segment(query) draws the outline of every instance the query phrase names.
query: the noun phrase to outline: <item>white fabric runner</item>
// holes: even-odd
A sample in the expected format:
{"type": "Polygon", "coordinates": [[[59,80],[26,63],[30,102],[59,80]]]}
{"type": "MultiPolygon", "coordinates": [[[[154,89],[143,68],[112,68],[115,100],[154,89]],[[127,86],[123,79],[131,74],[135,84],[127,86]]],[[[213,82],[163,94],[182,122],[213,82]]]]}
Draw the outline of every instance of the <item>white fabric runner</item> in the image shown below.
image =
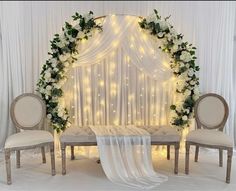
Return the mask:
{"type": "Polygon", "coordinates": [[[146,189],[150,189],[158,185],[163,182],[168,180],[168,177],[164,175],[155,172],[152,165],[151,154],[151,139],[149,133],[142,129],[136,127],[130,126],[126,127],[110,126],[90,126],[96,135],[97,143],[99,151],[101,163],[104,171],[107,177],[113,182],[119,184],[125,185],[133,188],[146,189]]]}

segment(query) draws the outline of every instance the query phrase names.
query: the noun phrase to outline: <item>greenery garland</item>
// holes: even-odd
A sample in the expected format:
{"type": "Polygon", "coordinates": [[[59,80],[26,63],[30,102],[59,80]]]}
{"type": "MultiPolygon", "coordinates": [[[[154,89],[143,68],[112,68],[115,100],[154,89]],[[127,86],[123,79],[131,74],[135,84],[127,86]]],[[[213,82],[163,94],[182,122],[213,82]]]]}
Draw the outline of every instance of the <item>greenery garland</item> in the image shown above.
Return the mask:
{"type": "Polygon", "coordinates": [[[49,42],[51,42],[51,51],[53,52],[48,53],[50,57],[43,66],[40,74],[40,78],[37,84],[37,90],[41,95],[46,104],[47,118],[49,118],[51,122],[54,129],[58,132],[65,130],[70,124],[69,118],[68,111],[65,106],[63,99],[63,93],[62,86],[66,81],[68,77],[67,76],[68,71],[73,63],[76,59],[73,55],[78,54],[77,49],[78,44],[84,39],[88,40],[87,39],[92,36],[94,29],[102,30],[102,27],[96,24],[93,17],[93,13],[91,10],[88,14],[82,15],[76,12],[74,16],[72,16],[73,20],[73,24],[69,24],[68,22],[65,22],[65,25],[62,29],[63,33],[60,35],[55,33],[53,40],[49,42]]]}
{"type": "Polygon", "coordinates": [[[170,16],[162,20],[157,11],[158,10],[154,10],[154,14],[146,18],[142,19],[139,23],[141,28],[149,31],[151,35],[155,36],[160,40],[162,44],[159,48],[163,51],[167,53],[171,57],[170,66],[177,81],[176,91],[181,97],[181,101],[177,103],[170,106],[171,112],[171,124],[178,127],[184,127],[190,125],[190,120],[193,116],[193,110],[195,102],[199,96],[199,79],[195,74],[199,69],[195,62],[196,58],[195,54],[196,48],[187,42],[183,42],[183,35],[176,32],[171,24],[167,21],[170,16]]]}
{"type": "MultiPolygon", "coordinates": [[[[51,48],[52,52],[49,52],[50,57],[43,66],[40,74],[40,78],[37,84],[37,90],[41,95],[46,104],[47,117],[51,122],[54,129],[58,132],[62,131],[70,125],[69,116],[63,100],[63,92],[62,87],[68,78],[67,75],[68,71],[73,63],[76,59],[74,55],[78,54],[77,49],[79,44],[83,39],[87,40],[91,36],[95,29],[101,31],[102,27],[96,24],[93,17],[93,13],[91,10],[88,14],[84,15],[77,13],[73,17],[73,25],[66,22],[64,27],[62,29],[63,33],[60,35],[55,33],[53,40],[51,41],[51,48]]],[[[195,53],[196,48],[186,42],[183,41],[183,34],[177,34],[172,25],[170,25],[167,21],[169,17],[162,20],[155,9],[154,14],[142,20],[139,24],[141,28],[149,31],[151,35],[155,36],[162,41],[162,46],[158,48],[170,55],[171,59],[170,66],[177,80],[177,87],[176,92],[182,95],[181,100],[179,103],[170,106],[172,117],[171,124],[175,126],[181,127],[188,126],[193,115],[193,109],[195,102],[199,96],[199,78],[194,73],[200,69],[195,63],[196,58],[195,53]]]]}

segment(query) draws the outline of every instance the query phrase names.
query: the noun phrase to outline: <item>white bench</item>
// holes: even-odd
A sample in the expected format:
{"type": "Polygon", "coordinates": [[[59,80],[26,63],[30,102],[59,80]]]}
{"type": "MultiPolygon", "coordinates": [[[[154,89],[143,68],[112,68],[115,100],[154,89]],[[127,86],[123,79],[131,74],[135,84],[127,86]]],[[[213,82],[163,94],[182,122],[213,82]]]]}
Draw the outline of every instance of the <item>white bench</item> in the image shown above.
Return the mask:
{"type": "MultiPolygon", "coordinates": [[[[66,173],[66,153],[65,151],[67,146],[71,146],[71,160],[74,160],[75,156],[74,155],[74,146],[96,146],[97,144],[96,140],[96,136],[92,130],[88,127],[70,127],[63,132],[60,138],[61,145],[62,163],[62,174],[65,175],[66,173]]],[[[170,160],[170,146],[174,146],[175,150],[175,156],[174,173],[177,174],[178,172],[178,163],[179,153],[180,135],[176,129],[168,126],[138,126],[136,127],[142,128],[149,132],[151,136],[151,145],[166,145],[167,147],[167,159],[170,160]]]]}

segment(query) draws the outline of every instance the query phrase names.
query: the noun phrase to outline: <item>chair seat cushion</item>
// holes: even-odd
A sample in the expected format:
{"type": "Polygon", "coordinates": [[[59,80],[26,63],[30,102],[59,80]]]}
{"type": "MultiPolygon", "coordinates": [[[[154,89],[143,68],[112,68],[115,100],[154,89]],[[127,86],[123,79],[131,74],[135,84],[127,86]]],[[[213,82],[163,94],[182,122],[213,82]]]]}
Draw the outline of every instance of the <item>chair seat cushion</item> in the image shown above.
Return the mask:
{"type": "Polygon", "coordinates": [[[138,127],[143,129],[150,133],[151,137],[151,142],[179,142],[181,138],[180,134],[179,133],[175,128],[168,126],[138,126],[138,127]]]}
{"type": "Polygon", "coordinates": [[[214,130],[203,129],[200,129],[192,131],[187,135],[186,140],[189,141],[196,143],[210,145],[220,146],[233,147],[233,142],[229,136],[224,133],[220,131],[214,130]]]}
{"type": "MultiPolygon", "coordinates": [[[[90,127],[70,127],[63,132],[60,138],[61,143],[62,142],[69,143],[75,142],[80,143],[87,143],[89,142],[96,143],[96,136],[90,127]]],[[[180,140],[180,136],[177,130],[171,127],[167,126],[136,126],[143,129],[150,133],[152,142],[179,142],[180,140]]]]}
{"type": "Polygon", "coordinates": [[[67,128],[62,134],[60,138],[60,141],[62,142],[73,143],[71,142],[83,143],[87,143],[89,142],[96,143],[96,136],[94,132],[92,131],[90,127],[69,127],[71,128],[67,128]]]}
{"type": "Polygon", "coordinates": [[[32,146],[37,145],[42,143],[53,142],[54,140],[52,134],[47,131],[41,130],[25,130],[25,131],[14,134],[8,137],[5,143],[5,148],[12,148],[28,146],[32,146]]]}

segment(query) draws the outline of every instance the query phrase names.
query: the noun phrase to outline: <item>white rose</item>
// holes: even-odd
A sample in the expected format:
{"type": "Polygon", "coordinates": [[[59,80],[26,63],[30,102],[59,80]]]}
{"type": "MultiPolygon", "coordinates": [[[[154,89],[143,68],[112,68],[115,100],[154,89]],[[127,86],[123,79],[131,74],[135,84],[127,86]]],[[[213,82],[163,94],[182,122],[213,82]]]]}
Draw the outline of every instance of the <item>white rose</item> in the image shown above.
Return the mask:
{"type": "Polygon", "coordinates": [[[191,66],[188,64],[184,65],[188,68],[191,66]]]}
{"type": "Polygon", "coordinates": [[[191,80],[190,83],[191,85],[195,85],[196,82],[193,80],[191,80]]]}
{"type": "Polygon", "coordinates": [[[185,86],[185,81],[184,80],[181,80],[177,81],[177,87],[176,85],[177,90],[182,91],[182,90],[185,86]]]}
{"type": "Polygon", "coordinates": [[[62,119],[63,118],[65,121],[67,119],[67,115],[63,115],[62,119]]]}
{"type": "Polygon", "coordinates": [[[60,61],[63,62],[64,62],[69,59],[70,55],[69,53],[65,53],[67,54],[63,54],[59,56],[60,61]]]}
{"type": "Polygon", "coordinates": [[[188,115],[189,111],[190,113],[189,109],[184,109],[184,113],[185,111],[188,115]]]}
{"type": "Polygon", "coordinates": [[[171,37],[170,33],[166,34],[165,36],[168,40],[169,42],[172,38],[172,35],[171,37]]]}
{"type": "Polygon", "coordinates": [[[174,44],[171,50],[172,50],[172,54],[173,53],[179,50],[177,49],[179,48],[178,45],[174,44]]]}
{"type": "Polygon", "coordinates": [[[53,62],[52,67],[55,68],[56,66],[55,62],[54,64],[53,62]]]}
{"type": "Polygon", "coordinates": [[[53,86],[57,89],[60,89],[61,87],[60,83],[56,84],[53,86]]]}
{"type": "Polygon", "coordinates": [[[58,68],[54,68],[53,71],[58,72],[60,70],[58,68]]]}
{"type": "Polygon", "coordinates": [[[48,85],[47,87],[46,85],[46,90],[49,91],[52,89],[52,86],[48,85]]]}
{"type": "Polygon", "coordinates": [[[163,37],[164,35],[164,33],[163,32],[159,32],[157,35],[159,36],[157,37],[163,37]]]}
{"type": "Polygon", "coordinates": [[[160,27],[163,31],[167,29],[168,29],[168,23],[165,21],[160,21],[159,23],[160,27]]]}
{"type": "Polygon", "coordinates": [[[47,72],[46,72],[44,76],[45,79],[50,79],[51,77],[51,73],[47,72]]]}
{"type": "Polygon", "coordinates": [[[188,76],[192,77],[194,74],[194,72],[192,68],[191,67],[188,71],[188,76]]]}
{"type": "Polygon", "coordinates": [[[187,119],[188,121],[188,118],[185,114],[182,118],[182,120],[186,121],[187,119]]]}
{"type": "Polygon", "coordinates": [[[61,110],[59,113],[58,111],[58,116],[61,117],[63,116],[63,112],[61,110]]]}
{"type": "Polygon", "coordinates": [[[47,114],[47,118],[50,119],[52,118],[52,115],[51,114],[47,114]]]}
{"type": "Polygon", "coordinates": [[[81,28],[79,24],[78,24],[74,26],[75,29],[79,31],[81,30],[81,28]]]}
{"type": "Polygon", "coordinates": [[[173,36],[177,36],[178,35],[174,28],[172,28],[174,27],[170,28],[170,34],[173,36]]]}
{"type": "Polygon", "coordinates": [[[176,45],[181,45],[182,44],[182,40],[180,39],[177,39],[173,40],[173,43],[176,45]]]}
{"type": "Polygon", "coordinates": [[[193,98],[195,102],[199,97],[199,95],[195,95],[194,93],[193,98]]]}
{"type": "Polygon", "coordinates": [[[51,58],[50,61],[52,64],[57,64],[57,59],[55,58],[51,58]]]}
{"type": "Polygon", "coordinates": [[[186,51],[182,51],[180,58],[182,60],[185,62],[187,62],[191,61],[192,58],[190,53],[186,51]]]}
{"type": "Polygon", "coordinates": [[[195,95],[199,95],[199,88],[197,87],[194,88],[194,93],[195,95]]]}
{"type": "Polygon", "coordinates": [[[154,22],[155,24],[158,20],[156,15],[154,14],[151,15],[146,18],[147,23],[154,22]]]}
{"type": "Polygon", "coordinates": [[[45,99],[48,100],[49,96],[48,98],[48,94],[47,96],[46,94],[45,99]]]}
{"type": "Polygon", "coordinates": [[[184,93],[185,98],[186,97],[190,95],[191,95],[191,91],[187,89],[186,89],[184,93]]]}
{"type": "Polygon", "coordinates": [[[181,62],[180,65],[180,67],[184,67],[185,65],[185,64],[181,62]]]}
{"type": "Polygon", "coordinates": [[[82,16],[85,18],[85,22],[88,22],[91,18],[92,20],[92,14],[90,14],[88,13],[82,16]]]}

